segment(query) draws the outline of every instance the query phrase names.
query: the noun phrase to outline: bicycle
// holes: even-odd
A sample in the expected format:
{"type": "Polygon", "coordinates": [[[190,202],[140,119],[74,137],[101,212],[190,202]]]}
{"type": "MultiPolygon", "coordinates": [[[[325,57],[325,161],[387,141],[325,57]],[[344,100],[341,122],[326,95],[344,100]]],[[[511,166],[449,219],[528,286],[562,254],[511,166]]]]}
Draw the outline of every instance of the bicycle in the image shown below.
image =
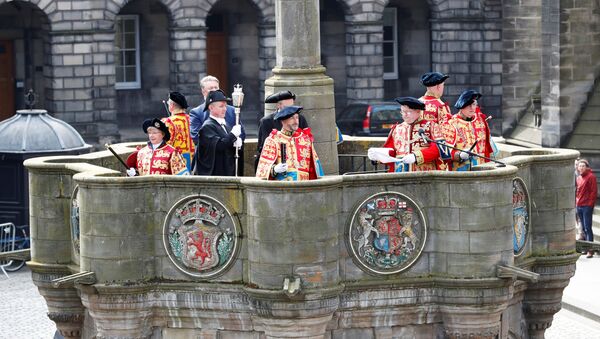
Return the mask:
{"type": "MultiPolygon", "coordinates": [[[[30,248],[29,226],[25,225],[15,226],[11,223],[7,223],[5,224],[0,224],[0,232],[2,232],[4,236],[0,236],[0,252],[7,252],[30,248]]],[[[0,266],[3,266],[3,269],[8,272],[14,272],[20,270],[25,264],[25,260],[0,260],[0,266]]]]}

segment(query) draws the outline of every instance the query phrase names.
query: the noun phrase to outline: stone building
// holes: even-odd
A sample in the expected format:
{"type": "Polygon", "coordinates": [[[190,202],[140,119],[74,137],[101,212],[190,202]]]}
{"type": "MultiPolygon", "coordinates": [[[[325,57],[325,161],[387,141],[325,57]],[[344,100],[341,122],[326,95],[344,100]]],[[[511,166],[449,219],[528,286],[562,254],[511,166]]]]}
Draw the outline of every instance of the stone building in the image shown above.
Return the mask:
{"type": "MultiPolygon", "coordinates": [[[[417,81],[423,72],[434,70],[450,73],[445,99],[451,104],[464,88],[475,88],[483,93],[482,105],[486,113],[492,115],[492,133],[517,144],[589,148],[599,128],[595,128],[594,85],[598,72],[600,5],[594,0],[569,1],[539,0],[402,1],[398,0],[322,0],[320,4],[321,58],[329,76],[335,80],[336,110],[352,102],[390,99],[400,95],[421,95],[424,90],[417,81]]],[[[40,96],[38,106],[76,127],[89,143],[119,140],[119,129],[137,126],[144,117],[166,115],[162,102],[169,89],[183,91],[194,106],[200,103],[198,78],[208,73],[220,77],[228,93],[235,82],[243,83],[247,96],[244,109],[252,118],[263,115],[264,80],[271,76],[275,60],[275,1],[271,0],[29,0],[1,1],[0,9],[0,80],[3,96],[0,109],[0,120],[23,106],[21,93],[32,87],[40,96]]]]}

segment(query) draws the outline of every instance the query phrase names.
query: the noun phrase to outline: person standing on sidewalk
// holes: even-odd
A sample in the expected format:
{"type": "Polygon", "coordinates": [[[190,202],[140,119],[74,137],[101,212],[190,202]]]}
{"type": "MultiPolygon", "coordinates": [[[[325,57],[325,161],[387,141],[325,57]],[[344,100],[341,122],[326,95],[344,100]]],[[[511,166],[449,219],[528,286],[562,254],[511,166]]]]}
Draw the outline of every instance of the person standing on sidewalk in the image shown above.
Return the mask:
{"type": "MultiPolygon", "coordinates": [[[[594,242],[594,238],[592,230],[592,216],[597,197],[597,180],[591,169],[588,161],[584,159],[580,159],[577,165],[577,170],[580,174],[576,180],[576,208],[577,214],[581,222],[586,241],[594,242]]],[[[593,251],[588,251],[587,258],[593,257],[593,251]]]]}

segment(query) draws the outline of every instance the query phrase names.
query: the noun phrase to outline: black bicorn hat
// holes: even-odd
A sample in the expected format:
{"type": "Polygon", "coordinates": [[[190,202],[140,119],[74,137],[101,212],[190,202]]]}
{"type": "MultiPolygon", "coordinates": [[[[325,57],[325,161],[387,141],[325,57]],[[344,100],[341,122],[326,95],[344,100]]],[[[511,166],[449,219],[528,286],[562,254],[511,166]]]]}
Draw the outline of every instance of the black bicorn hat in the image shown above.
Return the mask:
{"type": "Polygon", "coordinates": [[[301,112],[303,108],[302,106],[288,106],[276,112],[274,116],[274,120],[284,120],[288,118],[297,113],[301,112]]]}
{"type": "Polygon", "coordinates": [[[171,136],[168,128],[165,124],[164,122],[157,118],[153,118],[155,119],[148,119],[144,121],[142,126],[143,130],[146,135],[149,127],[153,127],[158,129],[164,133],[164,138],[162,139],[166,142],[169,141],[171,136]]]}
{"type": "Polygon", "coordinates": [[[169,99],[174,102],[178,104],[181,108],[185,109],[188,108],[188,104],[186,99],[184,95],[179,92],[175,91],[169,93],[169,99]]]}
{"type": "Polygon", "coordinates": [[[454,106],[454,107],[458,109],[462,109],[472,104],[475,100],[479,99],[482,95],[478,92],[474,90],[466,90],[461,93],[461,94],[457,100],[454,106]]]}
{"type": "Polygon", "coordinates": [[[401,105],[405,105],[413,109],[424,110],[425,108],[425,104],[416,98],[412,97],[400,97],[395,99],[395,101],[399,103],[401,105]]]}
{"type": "Polygon", "coordinates": [[[421,83],[426,87],[431,87],[439,84],[444,82],[445,80],[449,78],[449,75],[444,74],[439,72],[429,72],[424,74],[423,74],[421,78],[421,83]]]}
{"type": "Polygon", "coordinates": [[[226,97],[225,93],[222,90],[218,89],[219,90],[210,91],[207,96],[205,102],[204,111],[208,111],[209,105],[215,102],[223,101],[226,102],[230,100],[230,99],[226,97]]]}
{"type": "Polygon", "coordinates": [[[265,103],[276,103],[282,100],[291,99],[295,99],[296,95],[292,92],[288,90],[286,91],[281,91],[270,95],[265,99],[265,103]]]}

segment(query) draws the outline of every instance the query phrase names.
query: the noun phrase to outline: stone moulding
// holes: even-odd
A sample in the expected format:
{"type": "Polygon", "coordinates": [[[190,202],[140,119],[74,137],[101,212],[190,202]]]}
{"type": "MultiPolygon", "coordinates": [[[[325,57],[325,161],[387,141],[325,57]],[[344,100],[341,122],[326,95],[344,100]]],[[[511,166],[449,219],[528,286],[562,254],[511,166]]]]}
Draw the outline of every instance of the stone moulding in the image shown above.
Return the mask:
{"type": "MultiPolygon", "coordinates": [[[[30,215],[33,242],[31,267],[39,290],[55,312],[85,317],[94,327],[98,337],[167,337],[171,335],[263,335],[280,338],[300,333],[318,337],[335,337],[359,333],[372,338],[384,327],[392,337],[411,332],[423,337],[494,337],[503,333],[538,334],[551,324],[552,316],[560,307],[560,297],[575,269],[574,208],[573,160],[579,155],[576,151],[555,149],[506,149],[503,168],[485,164],[467,173],[435,172],[331,176],[308,182],[270,182],[248,177],[123,177],[118,164],[107,151],[80,156],[45,157],[25,161],[30,174],[30,201],[37,206],[30,215]],[[375,272],[355,258],[367,243],[354,242],[350,225],[360,218],[360,208],[367,203],[377,203],[381,197],[381,212],[362,219],[374,228],[365,239],[385,255],[402,255],[402,247],[422,239],[412,257],[388,272],[375,272]],[[530,229],[520,252],[515,256],[513,237],[513,182],[517,177],[526,189],[530,229]],[[186,266],[173,258],[172,244],[189,244],[165,240],[185,225],[182,233],[196,246],[188,252],[195,261],[201,246],[203,261],[186,266]],[[90,287],[76,283],[53,289],[51,280],[83,271],[94,272],[98,282],[90,287]],[[509,275],[498,279],[496,265],[512,266],[539,274],[537,283],[520,281],[509,275]],[[78,263],[72,240],[71,207],[75,198],[79,206],[80,250],[78,263]],[[224,260],[203,260],[215,253],[228,226],[236,242],[231,249],[226,241],[221,247],[224,260]],[[282,289],[285,280],[300,281],[298,294],[288,295],[282,289]],[[420,237],[405,230],[405,225],[416,225],[415,220],[424,227],[420,237]],[[197,229],[202,231],[206,246],[202,247],[197,229]],[[525,319],[526,327],[508,319],[525,319]],[[132,325],[126,329],[119,325],[123,319],[132,325]],[[228,219],[225,230],[216,227],[228,219]]],[[[113,145],[123,157],[134,149],[127,145],[113,145]]],[[[73,331],[73,323],[59,322],[65,331],[73,331]]]]}

